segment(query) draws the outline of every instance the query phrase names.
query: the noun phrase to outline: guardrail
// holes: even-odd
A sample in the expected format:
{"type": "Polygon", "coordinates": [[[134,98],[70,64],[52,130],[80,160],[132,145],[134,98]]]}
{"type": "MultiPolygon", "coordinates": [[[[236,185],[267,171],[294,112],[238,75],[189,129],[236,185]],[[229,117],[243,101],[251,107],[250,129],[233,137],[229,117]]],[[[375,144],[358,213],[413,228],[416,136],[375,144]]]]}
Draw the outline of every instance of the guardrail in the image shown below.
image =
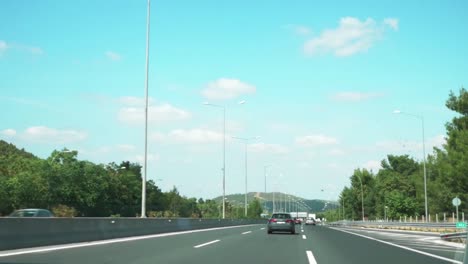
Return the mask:
{"type": "Polygon", "coordinates": [[[348,226],[377,226],[388,227],[397,226],[418,227],[439,228],[456,229],[456,223],[438,222],[440,223],[428,222],[410,222],[388,221],[350,221],[344,220],[346,221],[339,221],[328,223],[329,225],[348,226]]]}
{"type": "Polygon", "coordinates": [[[440,238],[445,240],[460,239],[466,239],[467,237],[467,232],[457,232],[455,233],[448,233],[440,234],[440,238]]]}
{"type": "Polygon", "coordinates": [[[53,245],[71,243],[84,242],[133,236],[146,235],[209,228],[241,225],[254,224],[262,224],[266,223],[266,219],[201,219],[179,218],[172,219],[150,218],[0,218],[0,250],[8,250],[22,248],[53,245]]]}

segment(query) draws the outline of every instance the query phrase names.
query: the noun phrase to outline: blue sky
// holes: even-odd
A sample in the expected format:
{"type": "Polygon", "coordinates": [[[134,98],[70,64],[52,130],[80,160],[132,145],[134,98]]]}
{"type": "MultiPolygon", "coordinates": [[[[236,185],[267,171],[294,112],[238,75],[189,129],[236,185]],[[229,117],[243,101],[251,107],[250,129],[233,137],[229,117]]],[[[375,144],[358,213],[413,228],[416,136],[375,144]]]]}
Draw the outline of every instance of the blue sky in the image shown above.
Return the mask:
{"type": "MultiPolygon", "coordinates": [[[[450,90],[456,91],[467,82],[468,54],[465,14],[468,4],[462,1],[293,1],[152,1],[151,6],[150,78],[149,179],[156,179],[164,191],[176,185],[184,195],[209,198],[221,194],[222,140],[222,113],[220,109],[204,106],[203,102],[225,105],[227,110],[226,179],[227,193],[244,193],[244,154],[242,144],[230,138],[261,136],[248,145],[249,191],[263,191],[263,166],[273,164],[268,170],[268,190],[284,191],[308,198],[335,199],[355,168],[363,167],[375,170],[386,154],[408,154],[420,160],[422,149],[420,124],[417,119],[391,113],[396,109],[425,116],[427,151],[444,143],[445,125],[454,115],[443,106],[450,90]]],[[[69,148],[79,151],[79,158],[101,163],[125,160],[141,162],[143,154],[143,105],[145,69],[146,1],[2,1],[0,11],[0,103],[0,138],[26,149],[41,157],[46,157],[55,149],[69,148]]]]}

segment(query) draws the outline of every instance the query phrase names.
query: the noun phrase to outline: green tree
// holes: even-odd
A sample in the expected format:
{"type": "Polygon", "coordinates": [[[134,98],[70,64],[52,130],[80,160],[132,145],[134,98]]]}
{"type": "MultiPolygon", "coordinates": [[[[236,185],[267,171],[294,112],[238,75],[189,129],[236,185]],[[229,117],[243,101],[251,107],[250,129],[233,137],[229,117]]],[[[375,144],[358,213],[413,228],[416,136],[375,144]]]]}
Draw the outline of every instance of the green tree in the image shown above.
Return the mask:
{"type": "Polygon", "coordinates": [[[263,208],[260,202],[256,197],[255,199],[250,202],[248,206],[248,210],[247,214],[248,218],[260,218],[261,215],[263,211],[263,208]]]}

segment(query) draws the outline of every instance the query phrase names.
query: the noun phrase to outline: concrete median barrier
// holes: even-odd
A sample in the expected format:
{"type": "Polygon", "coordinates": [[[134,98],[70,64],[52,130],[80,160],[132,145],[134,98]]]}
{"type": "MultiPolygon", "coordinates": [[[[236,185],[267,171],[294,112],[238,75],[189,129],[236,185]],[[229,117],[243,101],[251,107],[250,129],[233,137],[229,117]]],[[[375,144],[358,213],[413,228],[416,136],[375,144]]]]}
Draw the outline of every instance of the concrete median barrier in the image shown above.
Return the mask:
{"type": "Polygon", "coordinates": [[[200,219],[178,218],[173,219],[139,218],[0,218],[0,250],[5,250],[72,243],[145,235],[209,228],[253,224],[262,224],[267,222],[265,220],[257,219],[200,219]]]}

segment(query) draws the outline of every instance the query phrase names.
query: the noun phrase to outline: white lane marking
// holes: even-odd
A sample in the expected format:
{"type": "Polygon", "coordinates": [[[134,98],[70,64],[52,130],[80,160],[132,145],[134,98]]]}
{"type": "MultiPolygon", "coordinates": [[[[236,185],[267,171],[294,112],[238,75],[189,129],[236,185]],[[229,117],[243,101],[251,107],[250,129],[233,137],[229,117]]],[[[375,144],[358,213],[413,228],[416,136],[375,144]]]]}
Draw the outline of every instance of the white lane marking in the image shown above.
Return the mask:
{"type": "Polygon", "coordinates": [[[251,233],[253,231],[245,231],[247,232],[243,232],[242,235],[251,233]]]}
{"type": "Polygon", "coordinates": [[[304,230],[301,230],[301,232],[304,232],[304,230]]]}
{"type": "Polygon", "coordinates": [[[27,254],[40,253],[52,251],[69,249],[109,244],[126,242],[140,240],[171,236],[187,234],[202,232],[212,231],[235,228],[245,227],[250,226],[255,226],[254,224],[252,225],[243,225],[224,227],[220,227],[214,228],[183,231],[167,233],[151,235],[140,236],[130,237],[89,242],[76,243],[63,245],[42,247],[36,248],[20,249],[8,251],[0,251],[0,258],[3,257],[13,256],[27,254]]]}
{"type": "Polygon", "coordinates": [[[262,227],[264,228],[260,228],[260,230],[264,230],[266,228],[262,227]]]}
{"type": "Polygon", "coordinates": [[[306,235],[302,235],[302,238],[305,239],[306,239],[306,235]]]}
{"type": "Polygon", "coordinates": [[[317,264],[317,263],[312,253],[312,251],[306,251],[307,256],[309,263],[310,264],[317,264]]]}
{"type": "Polygon", "coordinates": [[[463,264],[463,262],[450,259],[433,254],[418,250],[408,247],[396,244],[371,237],[356,233],[351,232],[349,231],[341,230],[338,228],[332,228],[331,226],[331,229],[351,234],[365,238],[382,243],[411,251],[417,253],[431,257],[449,262],[453,263],[462,264],[463,264]]]}
{"type": "Polygon", "coordinates": [[[221,240],[215,240],[208,242],[194,246],[194,248],[198,248],[208,245],[219,242],[221,240]]]}

